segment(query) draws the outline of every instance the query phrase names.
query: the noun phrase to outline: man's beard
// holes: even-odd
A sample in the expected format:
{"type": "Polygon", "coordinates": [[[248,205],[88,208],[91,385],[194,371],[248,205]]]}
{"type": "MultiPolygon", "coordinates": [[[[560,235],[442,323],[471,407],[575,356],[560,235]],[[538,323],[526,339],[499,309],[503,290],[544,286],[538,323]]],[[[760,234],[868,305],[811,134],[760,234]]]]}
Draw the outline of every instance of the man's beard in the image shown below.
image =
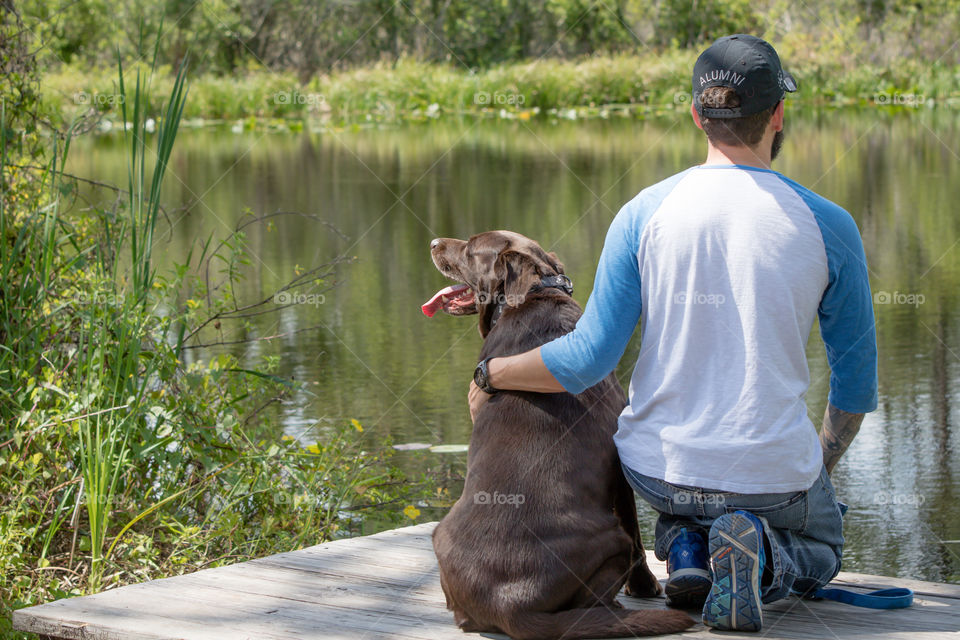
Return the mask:
{"type": "Polygon", "coordinates": [[[782,129],[776,132],[771,145],[771,162],[778,157],[779,153],[780,153],[784,138],[784,130],[782,129]]]}

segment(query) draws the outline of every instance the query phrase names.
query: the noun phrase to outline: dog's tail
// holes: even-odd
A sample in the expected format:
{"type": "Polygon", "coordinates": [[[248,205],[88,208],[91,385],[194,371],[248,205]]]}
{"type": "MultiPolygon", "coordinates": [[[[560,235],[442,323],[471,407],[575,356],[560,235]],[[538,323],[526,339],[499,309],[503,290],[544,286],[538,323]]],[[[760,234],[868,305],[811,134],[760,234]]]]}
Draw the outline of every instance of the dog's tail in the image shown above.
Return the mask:
{"type": "Polygon", "coordinates": [[[647,636],[680,632],[693,625],[694,621],[688,614],[678,610],[643,610],[613,609],[603,606],[575,609],[551,613],[527,612],[518,614],[504,625],[504,631],[515,640],[573,640],[589,638],[609,638],[647,636]]]}

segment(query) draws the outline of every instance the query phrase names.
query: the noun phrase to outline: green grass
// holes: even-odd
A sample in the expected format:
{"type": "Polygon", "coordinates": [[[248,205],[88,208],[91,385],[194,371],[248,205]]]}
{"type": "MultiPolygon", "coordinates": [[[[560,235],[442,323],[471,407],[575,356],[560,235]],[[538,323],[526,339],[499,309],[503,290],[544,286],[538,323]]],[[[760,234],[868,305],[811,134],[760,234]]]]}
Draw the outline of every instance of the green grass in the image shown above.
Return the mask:
{"type": "MultiPolygon", "coordinates": [[[[443,116],[511,114],[526,117],[575,110],[578,117],[602,115],[615,108],[641,113],[689,108],[689,74],[697,53],[691,50],[667,50],[656,54],[597,56],[573,60],[547,59],[506,64],[475,72],[448,65],[404,60],[396,64],[380,64],[318,76],[303,84],[290,73],[274,73],[263,69],[243,72],[231,77],[204,75],[194,79],[184,117],[189,121],[240,121],[248,126],[275,119],[297,122],[305,120],[343,124],[424,119],[443,116]]],[[[879,105],[888,108],[899,106],[957,106],[960,102],[960,68],[908,58],[889,68],[861,63],[827,49],[819,53],[796,53],[791,68],[800,81],[801,91],[789,99],[799,106],[879,105]]],[[[46,76],[45,99],[54,108],[70,116],[94,104],[116,120],[115,78],[102,71],[63,68],[46,76]]],[[[160,74],[157,85],[169,89],[175,80],[171,73],[160,74]]]]}

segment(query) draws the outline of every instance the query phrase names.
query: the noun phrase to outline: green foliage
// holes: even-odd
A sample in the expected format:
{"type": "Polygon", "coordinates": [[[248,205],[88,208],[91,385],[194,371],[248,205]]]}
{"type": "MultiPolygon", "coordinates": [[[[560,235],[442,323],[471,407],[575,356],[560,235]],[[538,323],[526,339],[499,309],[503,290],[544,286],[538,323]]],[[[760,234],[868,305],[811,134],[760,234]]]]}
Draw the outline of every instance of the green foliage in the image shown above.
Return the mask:
{"type": "Polygon", "coordinates": [[[662,0],[658,5],[656,28],[657,40],[659,44],[686,47],[692,47],[711,42],[719,37],[733,33],[753,33],[757,31],[761,21],[756,9],[756,3],[749,0],[721,0],[699,3],[688,0],[662,0]]]}
{"type": "MultiPolygon", "coordinates": [[[[43,142],[38,129],[38,122],[44,114],[41,109],[41,95],[37,62],[29,47],[28,32],[18,13],[0,4],[0,77],[4,78],[0,85],[0,130],[3,136],[0,140],[5,156],[31,161],[43,154],[43,142]]],[[[5,197],[16,199],[23,181],[29,181],[28,177],[21,173],[12,173],[2,176],[8,181],[4,186],[5,197]]],[[[36,190],[31,190],[23,195],[30,197],[36,190]]],[[[6,200],[7,205],[13,204],[16,200],[6,200]]]]}
{"type": "Polygon", "coordinates": [[[437,18],[442,35],[437,34],[449,50],[447,55],[433,55],[430,59],[445,59],[452,63],[471,68],[520,59],[584,54],[605,51],[618,51],[633,43],[630,28],[623,20],[623,10],[618,2],[598,3],[581,0],[501,0],[497,2],[455,2],[437,18]]]}
{"type": "Polygon", "coordinates": [[[116,3],[105,0],[85,0],[81,2],[51,2],[43,0],[26,0],[18,3],[19,11],[28,18],[28,25],[39,42],[47,43],[49,50],[45,53],[56,60],[68,63],[77,60],[83,60],[85,52],[92,43],[103,43],[111,37],[111,25],[116,26],[120,22],[114,22],[114,18],[120,17],[113,12],[119,8],[116,3]]]}
{"type": "Polygon", "coordinates": [[[149,59],[155,43],[142,38],[141,33],[156,33],[162,23],[170,26],[159,42],[160,62],[177,69],[188,47],[199,53],[198,66],[216,75],[241,72],[254,68],[291,72],[303,83],[321,72],[411,58],[427,62],[444,62],[470,70],[519,60],[633,52],[646,54],[672,47],[697,48],[721,35],[737,32],[758,33],[778,44],[789,39],[805,42],[805,53],[825,55],[824,47],[846,60],[853,54],[858,62],[889,66],[911,57],[954,65],[960,61],[960,51],[950,45],[960,37],[960,24],[950,18],[960,11],[958,0],[934,0],[922,3],[905,0],[837,0],[806,4],[775,0],[717,0],[705,3],[686,0],[494,0],[489,2],[416,0],[345,3],[334,0],[291,0],[281,3],[264,3],[257,0],[167,0],[159,3],[142,0],[24,0],[20,8],[45,66],[68,64],[107,67],[117,50],[127,60],[149,59]]]}
{"type": "Polygon", "coordinates": [[[73,0],[57,4],[28,0],[23,4],[31,43],[51,72],[46,74],[43,106],[47,112],[73,117],[107,115],[115,124],[119,119],[115,74],[108,69],[117,50],[133,67],[156,51],[159,87],[168,92],[188,46],[198,53],[192,98],[182,115],[189,120],[241,120],[243,129],[269,119],[330,119],[333,125],[452,114],[568,110],[589,110],[606,105],[633,105],[642,109],[684,108],[692,61],[707,42],[730,32],[753,32],[773,42],[802,89],[790,101],[834,105],[875,103],[894,93],[921,98],[928,104],[956,103],[960,47],[949,46],[960,38],[960,22],[943,19],[960,11],[960,0],[937,0],[921,5],[903,0],[839,0],[802,6],[782,0],[724,0],[702,3],[679,0],[497,0],[493,2],[407,0],[399,3],[386,0],[345,4],[331,0],[299,0],[265,4],[252,0],[170,1],[162,3],[73,0]],[[170,26],[160,38],[143,37],[162,24],[170,26]],[[484,104],[478,95],[504,99],[484,104]]]}
{"type": "Polygon", "coordinates": [[[22,8],[39,41],[52,43],[45,55],[50,66],[66,63],[107,64],[117,49],[126,60],[149,58],[149,48],[132,28],[142,25],[147,33],[156,33],[161,23],[173,25],[161,44],[161,61],[177,67],[188,46],[201,53],[200,65],[220,73],[241,70],[252,64],[275,70],[292,70],[303,80],[327,68],[413,56],[430,61],[447,61],[473,68],[519,58],[619,51],[635,42],[622,0],[597,3],[584,0],[496,0],[491,2],[414,0],[347,3],[330,0],[292,0],[282,3],[263,3],[256,0],[219,0],[211,1],[169,0],[159,3],[106,0],[71,0],[52,4],[44,0],[27,0],[22,8]]]}
{"type": "MultiPolygon", "coordinates": [[[[0,160],[0,538],[0,638],[22,637],[9,629],[11,610],[49,600],[313,544],[354,531],[364,509],[375,511],[381,520],[399,522],[414,490],[390,461],[391,449],[363,437],[359,423],[331,426],[310,446],[278,435],[261,410],[300,389],[297,383],[277,377],[275,357],[250,362],[209,347],[201,359],[193,349],[222,323],[243,323],[243,312],[269,312],[262,302],[242,306],[231,294],[247,260],[242,228],[217,245],[200,243],[197,257],[167,273],[157,273],[152,260],[154,230],[161,210],[159,195],[186,98],[185,67],[174,77],[160,109],[147,91],[156,72],[136,75],[129,91],[122,66],[115,96],[127,126],[129,184],[113,209],[71,207],[76,188],[62,169],[73,138],[87,120],[83,117],[68,130],[32,141],[40,111],[33,93],[38,79],[13,13],[5,13],[0,42],[8,69],[20,64],[19,84],[5,85],[0,136],[23,144],[3,144],[0,160]],[[147,118],[157,120],[157,133],[148,132],[147,118]]],[[[305,272],[310,282],[333,269],[335,262],[305,272]]],[[[285,290],[309,282],[298,277],[285,290]]]]}

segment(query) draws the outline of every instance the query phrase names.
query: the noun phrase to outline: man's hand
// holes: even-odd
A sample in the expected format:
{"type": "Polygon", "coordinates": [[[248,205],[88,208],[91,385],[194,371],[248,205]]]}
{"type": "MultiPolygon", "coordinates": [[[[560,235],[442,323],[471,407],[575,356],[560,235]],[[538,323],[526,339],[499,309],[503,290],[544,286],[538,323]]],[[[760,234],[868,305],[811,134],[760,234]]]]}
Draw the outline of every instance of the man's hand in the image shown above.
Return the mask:
{"type": "Polygon", "coordinates": [[[831,473],[837,462],[846,450],[858,432],[863,419],[865,415],[846,412],[828,404],[820,434],[820,441],[823,453],[824,464],[828,473],[831,473]]]}
{"type": "MultiPolygon", "coordinates": [[[[539,347],[520,354],[491,358],[488,363],[487,378],[490,385],[499,390],[516,390],[546,393],[561,393],[565,390],[543,363],[539,347]]],[[[474,421],[477,413],[491,396],[480,389],[471,381],[468,395],[471,417],[474,421]]]]}
{"type": "Polygon", "coordinates": [[[490,397],[490,395],[483,391],[471,380],[468,393],[468,399],[471,421],[474,422],[477,414],[482,407],[483,407],[490,397]]]}

